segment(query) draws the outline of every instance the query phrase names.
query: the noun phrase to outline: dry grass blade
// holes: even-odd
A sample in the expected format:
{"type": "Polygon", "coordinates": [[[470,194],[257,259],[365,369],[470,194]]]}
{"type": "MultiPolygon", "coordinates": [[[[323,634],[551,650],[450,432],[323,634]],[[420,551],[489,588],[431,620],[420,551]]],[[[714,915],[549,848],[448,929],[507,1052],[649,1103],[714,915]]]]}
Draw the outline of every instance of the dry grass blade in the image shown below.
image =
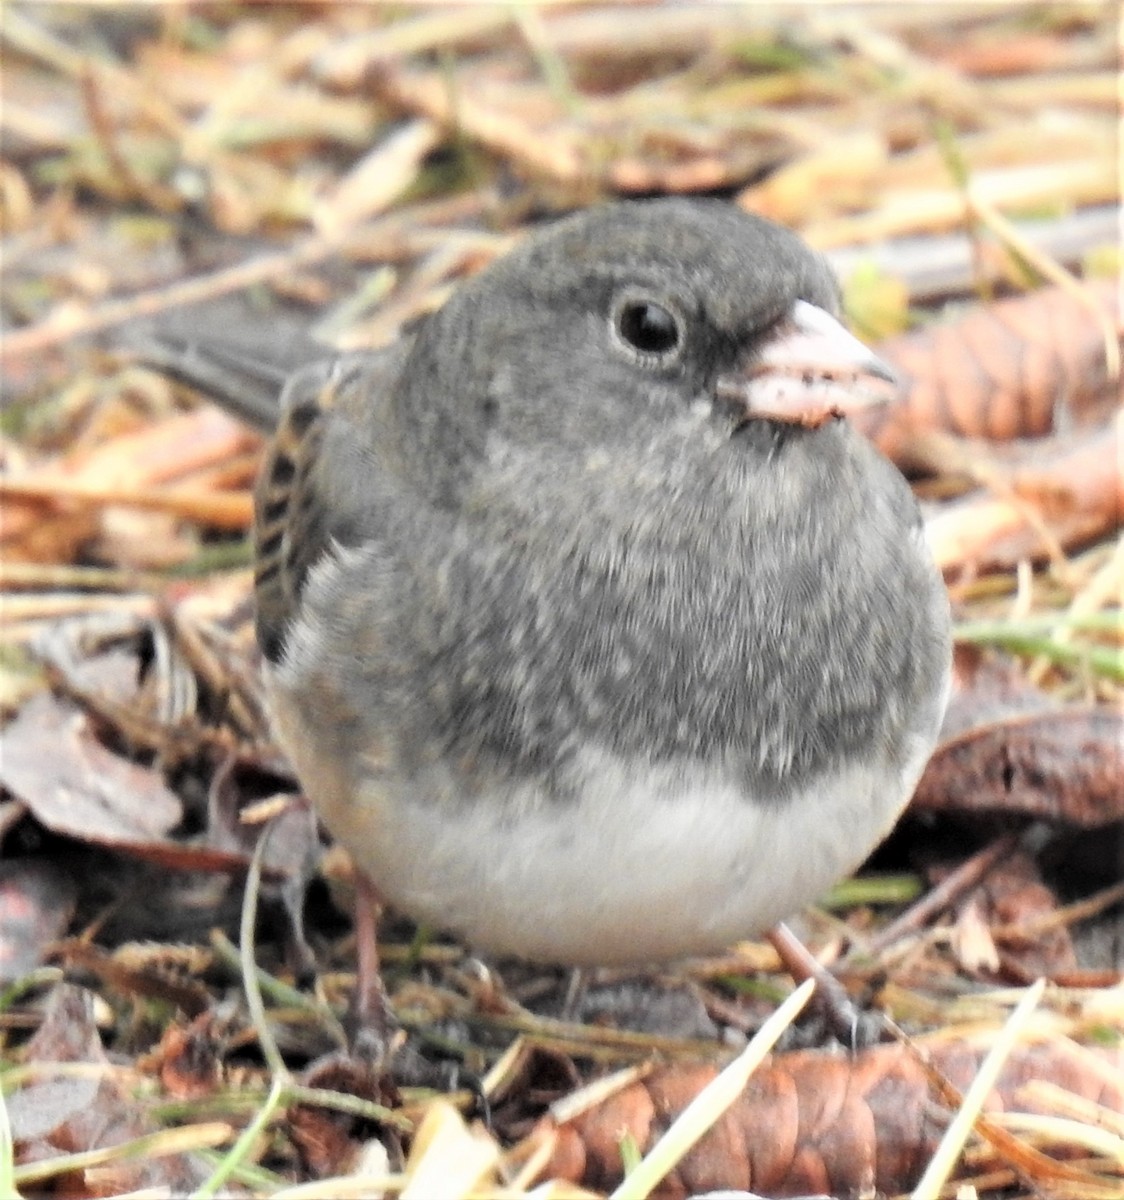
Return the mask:
{"type": "Polygon", "coordinates": [[[13,1178],[16,1187],[38,1184],[64,1175],[131,1159],[150,1160],[225,1145],[233,1135],[233,1128],[224,1122],[207,1122],[149,1134],[114,1146],[62,1155],[43,1161],[27,1163],[14,1167],[13,1178]]]}
{"type": "Polygon", "coordinates": [[[270,1091],[264,1103],[210,1176],[195,1192],[196,1200],[206,1200],[220,1193],[237,1168],[251,1151],[257,1140],[281,1106],[291,1076],[269,1027],[258,981],[254,953],[254,938],[263,859],[270,830],[267,826],[258,838],[246,878],[240,927],[240,950],[243,988],[260,1047],[272,1076],[270,1091]]]}
{"type": "Polygon", "coordinates": [[[986,202],[969,191],[969,202],[975,214],[1027,262],[1031,264],[1047,279],[1063,288],[1087,309],[1092,319],[1101,327],[1104,339],[1105,360],[1109,378],[1118,381],[1121,373],[1121,354],[1118,323],[1111,320],[1101,307],[1094,302],[1079,280],[1049,256],[1038,250],[1029,240],[1022,236],[1012,223],[990,203],[986,202]]]}
{"type": "Polygon", "coordinates": [[[210,494],[183,489],[153,490],[104,487],[78,482],[16,480],[0,479],[0,497],[26,501],[36,501],[54,507],[70,505],[93,509],[116,505],[154,512],[163,512],[221,529],[244,530],[249,527],[253,508],[252,499],[248,493],[232,495],[210,494]]]}
{"type": "Polygon", "coordinates": [[[1089,1122],[1030,1113],[1006,1113],[991,1118],[994,1124],[1011,1132],[1024,1136],[1031,1135],[1040,1146],[1058,1145],[1067,1149],[1077,1147],[1089,1153],[1119,1164],[1124,1170],[1124,1139],[1089,1122]]]}
{"type": "Polygon", "coordinates": [[[911,1194],[911,1200],[936,1200],[947,1181],[973,1128],[979,1121],[982,1108],[1008,1057],[1045,992],[1045,981],[1040,980],[1025,993],[996,1040],[964,1097],[937,1150],[931,1159],[921,1179],[911,1194]]]}
{"type": "MultiPolygon", "coordinates": [[[[346,255],[352,245],[362,245],[368,254],[380,243],[390,249],[398,246],[403,236],[403,219],[397,213],[382,226],[341,229],[329,236],[313,235],[294,243],[291,247],[195,278],[183,279],[164,288],[118,300],[110,300],[87,312],[64,306],[37,324],[7,334],[0,346],[0,362],[15,362],[39,354],[68,340],[95,334],[129,322],[157,316],[169,310],[203,302],[283,278],[336,255],[346,255]]],[[[452,220],[475,212],[480,203],[473,197],[455,197],[427,210],[430,219],[440,214],[452,220]]]]}
{"type": "MultiPolygon", "coordinates": [[[[2,1086],[0,1086],[0,1196],[18,1196],[15,1181],[15,1155],[11,1124],[2,1086]]],[[[7,1080],[0,1078],[0,1085],[7,1080]]]]}
{"type": "Polygon", "coordinates": [[[423,159],[440,144],[438,128],[428,121],[419,120],[402,128],[356,163],[347,175],[341,179],[331,193],[318,202],[313,211],[313,221],[323,235],[338,237],[345,231],[389,208],[413,184],[423,159]]]}

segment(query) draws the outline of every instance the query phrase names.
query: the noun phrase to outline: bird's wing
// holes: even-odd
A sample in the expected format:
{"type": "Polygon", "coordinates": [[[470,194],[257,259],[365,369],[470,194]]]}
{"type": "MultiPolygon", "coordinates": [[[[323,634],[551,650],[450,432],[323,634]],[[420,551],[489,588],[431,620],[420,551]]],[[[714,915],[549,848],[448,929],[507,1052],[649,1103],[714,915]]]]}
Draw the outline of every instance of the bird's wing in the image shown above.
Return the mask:
{"type": "Polygon", "coordinates": [[[258,641],[269,661],[279,661],[284,651],[287,629],[296,613],[309,572],[334,545],[355,546],[367,540],[371,529],[381,451],[376,432],[380,427],[379,415],[400,370],[405,351],[400,345],[385,351],[353,353],[306,367],[289,378],[281,394],[280,417],[256,486],[254,531],[256,620],[258,641]]]}
{"type": "Polygon", "coordinates": [[[172,323],[134,333],[129,345],[139,359],[197,390],[243,420],[273,434],[257,481],[253,532],[257,637],[268,660],[279,660],[309,572],[333,544],[355,545],[370,527],[373,472],[378,470],[374,432],[383,400],[389,395],[405,356],[408,339],[385,350],[333,355],[290,321],[256,323],[243,315],[227,329],[216,329],[212,313],[203,321],[172,323]]]}

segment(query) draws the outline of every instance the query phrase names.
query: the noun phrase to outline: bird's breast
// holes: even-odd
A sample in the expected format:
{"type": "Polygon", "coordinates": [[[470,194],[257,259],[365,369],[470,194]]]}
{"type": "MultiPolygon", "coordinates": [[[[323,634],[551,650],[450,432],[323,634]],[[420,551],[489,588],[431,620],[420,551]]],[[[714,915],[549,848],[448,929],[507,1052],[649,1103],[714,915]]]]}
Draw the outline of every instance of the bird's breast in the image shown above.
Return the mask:
{"type": "Polygon", "coordinates": [[[749,787],[781,793],[790,774],[812,773],[842,744],[859,746],[878,738],[905,650],[883,626],[868,596],[855,594],[863,579],[826,568],[816,546],[786,545],[719,526],[691,536],[680,526],[661,537],[648,528],[631,537],[588,531],[568,542],[490,554],[477,544],[444,565],[451,600],[442,651],[432,659],[429,683],[434,719],[452,753],[462,751],[530,772],[564,760],[573,745],[595,740],[623,758],[658,763],[676,759],[726,756],[737,761],[749,787]]]}

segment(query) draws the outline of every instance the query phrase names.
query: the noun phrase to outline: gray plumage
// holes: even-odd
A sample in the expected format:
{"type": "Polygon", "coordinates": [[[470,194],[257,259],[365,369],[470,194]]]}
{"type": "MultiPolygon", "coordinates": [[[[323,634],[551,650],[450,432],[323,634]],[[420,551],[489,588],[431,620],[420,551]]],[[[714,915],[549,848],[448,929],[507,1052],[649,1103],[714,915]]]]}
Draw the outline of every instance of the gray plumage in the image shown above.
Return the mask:
{"type": "Polygon", "coordinates": [[[667,200],[594,209],[545,229],[470,282],[396,348],[306,367],[286,384],[279,427],[257,488],[257,626],[281,734],[311,799],[387,897],[417,915],[462,930],[482,947],[579,963],[641,959],[712,949],[774,922],[862,859],[904,805],[937,734],[948,668],[949,634],[945,589],[924,546],[917,507],[903,477],[842,418],[806,424],[760,418],[728,404],[719,381],[752,376],[763,345],[799,300],[832,312],[838,296],[827,266],[791,233],[718,202],[667,200]],[[629,322],[652,320],[652,304],[678,339],[670,351],[644,352],[629,344],[629,322]]]}

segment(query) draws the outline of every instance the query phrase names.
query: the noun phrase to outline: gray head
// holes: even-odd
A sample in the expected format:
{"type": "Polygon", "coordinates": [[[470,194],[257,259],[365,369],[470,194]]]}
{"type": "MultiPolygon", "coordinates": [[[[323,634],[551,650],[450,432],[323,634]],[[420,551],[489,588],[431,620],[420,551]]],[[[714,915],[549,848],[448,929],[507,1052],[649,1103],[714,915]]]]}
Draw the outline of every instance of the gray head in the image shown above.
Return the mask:
{"type": "MultiPolygon", "coordinates": [[[[839,294],[826,262],[787,230],[719,201],[664,199],[590,209],[543,230],[468,283],[420,329],[394,407],[432,470],[446,462],[460,478],[509,452],[549,450],[553,462],[580,461],[594,449],[611,452],[627,448],[632,461],[642,468],[645,447],[669,438],[707,443],[727,438],[753,414],[748,384],[759,375],[771,339],[789,333],[797,301],[831,325],[839,294]]],[[[858,364],[864,349],[849,338],[850,367],[872,368],[873,358],[858,364]]],[[[796,360],[786,366],[805,378],[817,365],[796,360]]],[[[459,489],[447,478],[436,490],[459,489]]]]}

